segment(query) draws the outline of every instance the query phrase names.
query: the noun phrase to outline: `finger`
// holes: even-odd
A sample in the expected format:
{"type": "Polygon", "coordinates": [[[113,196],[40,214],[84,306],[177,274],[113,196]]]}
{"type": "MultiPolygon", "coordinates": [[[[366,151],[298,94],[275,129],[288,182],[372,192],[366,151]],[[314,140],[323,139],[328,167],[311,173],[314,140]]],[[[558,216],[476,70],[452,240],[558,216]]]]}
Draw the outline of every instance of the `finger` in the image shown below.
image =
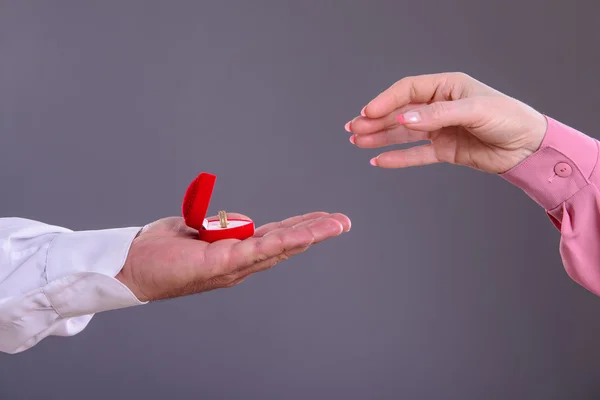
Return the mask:
{"type": "Polygon", "coordinates": [[[394,128],[370,134],[362,135],[356,135],[351,138],[352,143],[361,148],[376,148],[391,145],[418,142],[416,141],[430,140],[431,136],[429,132],[418,131],[409,129],[404,126],[397,126],[394,128]]]}
{"type": "Polygon", "coordinates": [[[399,125],[398,118],[397,120],[398,115],[407,111],[425,106],[426,104],[416,103],[418,104],[409,104],[400,108],[381,118],[374,119],[361,116],[355,118],[347,124],[347,131],[359,135],[373,133],[387,129],[390,129],[399,125]]]}
{"type": "Polygon", "coordinates": [[[235,271],[246,268],[252,265],[280,255],[295,248],[308,246],[313,243],[315,239],[311,232],[289,228],[281,228],[277,233],[260,237],[254,237],[235,243],[230,251],[230,258],[226,269],[230,271],[235,271]]]}
{"type": "Polygon", "coordinates": [[[370,118],[380,118],[399,108],[411,103],[427,103],[431,101],[444,100],[452,100],[460,98],[465,88],[475,81],[467,75],[460,73],[442,73],[416,76],[404,78],[395,83],[368,103],[364,110],[365,115],[370,118]]]}
{"type": "Polygon", "coordinates": [[[403,111],[399,110],[396,110],[391,113],[381,118],[373,119],[362,116],[358,116],[346,124],[346,131],[358,135],[371,133],[383,130],[395,126],[399,124],[397,117],[403,111]]]}
{"type": "Polygon", "coordinates": [[[339,213],[334,213],[329,216],[339,222],[342,226],[343,232],[347,232],[350,231],[351,227],[351,222],[350,218],[343,214],[339,213]]]}
{"type": "MultiPolygon", "coordinates": [[[[238,278],[235,280],[244,280],[248,275],[271,268],[278,263],[305,251],[311,246],[338,235],[343,232],[338,228],[341,227],[330,224],[334,221],[339,222],[334,218],[324,217],[314,221],[307,221],[303,222],[297,227],[291,229],[297,232],[302,231],[307,234],[311,235],[314,239],[311,243],[291,248],[275,256],[241,268],[237,270],[238,278]]],[[[276,234],[283,235],[290,234],[290,228],[284,228],[276,234]],[[283,232],[287,230],[289,232],[283,232]]]]}
{"type": "Polygon", "coordinates": [[[324,212],[312,212],[304,215],[291,217],[286,219],[282,221],[269,223],[260,227],[256,229],[254,237],[260,237],[273,230],[282,228],[291,227],[295,225],[304,221],[309,221],[321,217],[329,215],[328,213],[324,212]]]}
{"type": "Polygon", "coordinates": [[[268,235],[258,238],[250,238],[235,244],[231,250],[229,266],[234,270],[238,270],[253,264],[261,262],[273,257],[275,257],[293,249],[310,245],[338,235],[343,232],[343,227],[341,223],[333,218],[318,219],[300,228],[284,228],[274,234],[268,235]]]}
{"type": "Polygon", "coordinates": [[[231,286],[237,285],[243,281],[249,276],[255,273],[267,270],[273,267],[277,264],[288,259],[305,251],[311,246],[298,247],[280,255],[252,265],[248,267],[237,272],[237,278],[232,282],[231,286]]]}
{"type": "MultiPolygon", "coordinates": [[[[348,232],[351,228],[351,222],[349,218],[345,215],[340,213],[335,213],[319,218],[319,220],[326,219],[332,219],[338,222],[342,225],[342,232],[348,232]]],[[[308,223],[301,223],[294,226],[294,228],[299,228],[307,226],[310,227],[314,226],[314,223],[318,222],[318,220],[313,221],[309,221],[308,223]]]]}
{"type": "MultiPolygon", "coordinates": [[[[351,227],[351,223],[350,219],[346,216],[340,213],[328,214],[319,218],[311,220],[302,221],[292,227],[295,229],[303,228],[311,225],[319,221],[326,219],[331,219],[335,220],[341,224],[343,232],[349,231],[351,227]]],[[[277,234],[282,231],[283,227],[279,229],[275,229],[271,231],[266,233],[265,236],[268,235],[277,234]]]]}
{"type": "Polygon", "coordinates": [[[383,168],[402,168],[427,165],[441,162],[438,158],[432,144],[426,144],[403,150],[396,150],[384,153],[371,160],[371,164],[383,168]]]}
{"type": "Polygon", "coordinates": [[[453,101],[446,101],[436,102],[418,109],[412,110],[398,116],[398,122],[413,130],[426,131],[434,131],[445,127],[454,126],[463,126],[469,128],[473,128],[483,125],[489,118],[489,109],[481,104],[488,99],[475,97],[453,101]]]}

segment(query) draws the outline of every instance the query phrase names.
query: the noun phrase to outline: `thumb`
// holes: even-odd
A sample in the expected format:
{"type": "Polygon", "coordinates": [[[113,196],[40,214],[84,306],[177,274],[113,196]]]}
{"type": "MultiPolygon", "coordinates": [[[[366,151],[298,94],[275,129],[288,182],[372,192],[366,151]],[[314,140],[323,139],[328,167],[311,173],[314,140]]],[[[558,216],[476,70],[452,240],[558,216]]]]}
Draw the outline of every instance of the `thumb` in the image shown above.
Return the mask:
{"type": "Polygon", "coordinates": [[[467,98],[451,101],[442,101],[433,103],[417,109],[409,110],[397,116],[397,121],[402,125],[406,125],[410,129],[424,131],[432,131],[451,126],[460,126],[471,127],[479,124],[484,121],[485,115],[481,107],[477,106],[476,98],[467,98]]]}

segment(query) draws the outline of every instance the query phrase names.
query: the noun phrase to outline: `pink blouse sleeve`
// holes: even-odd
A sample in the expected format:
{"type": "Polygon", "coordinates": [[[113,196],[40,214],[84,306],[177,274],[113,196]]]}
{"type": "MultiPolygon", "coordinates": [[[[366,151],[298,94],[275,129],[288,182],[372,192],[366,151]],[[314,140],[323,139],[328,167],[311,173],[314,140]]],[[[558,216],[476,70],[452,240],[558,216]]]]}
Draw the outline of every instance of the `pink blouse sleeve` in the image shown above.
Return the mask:
{"type": "Polygon", "coordinates": [[[566,272],[575,281],[600,297],[600,192],[598,188],[600,181],[600,172],[597,167],[599,151],[599,142],[592,138],[551,118],[546,117],[548,122],[547,132],[539,150],[512,169],[501,175],[504,179],[520,188],[537,203],[544,208],[549,218],[561,233],[560,252],[566,272]]]}

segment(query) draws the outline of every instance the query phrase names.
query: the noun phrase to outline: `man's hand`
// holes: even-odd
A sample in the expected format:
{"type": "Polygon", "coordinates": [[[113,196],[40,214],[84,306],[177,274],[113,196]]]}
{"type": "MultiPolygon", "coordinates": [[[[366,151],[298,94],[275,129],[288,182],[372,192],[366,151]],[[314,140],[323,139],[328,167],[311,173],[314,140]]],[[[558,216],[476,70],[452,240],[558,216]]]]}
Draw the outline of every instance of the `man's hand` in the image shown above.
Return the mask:
{"type": "MultiPolygon", "coordinates": [[[[159,220],[146,226],[134,240],[123,268],[116,278],[131,289],[140,301],[150,301],[183,296],[236,285],[252,274],[272,267],[279,262],[304,251],[312,245],[347,232],[350,228],[350,219],[344,215],[318,212],[300,216],[293,217],[280,222],[271,223],[258,228],[254,236],[242,241],[231,239],[208,243],[198,240],[197,231],[186,226],[181,217],[171,217],[159,220]]],[[[239,214],[228,214],[228,218],[245,217],[239,214]]]]}
{"type": "Polygon", "coordinates": [[[387,151],[370,161],[373,165],[385,168],[400,168],[444,162],[463,165],[491,173],[502,173],[512,168],[537,150],[542,142],[546,129],[546,120],[544,116],[525,104],[505,95],[462,73],[445,73],[403,78],[373,99],[363,110],[360,116],[346,124],[346,130],[352,133],[351,142],[362,148],[374,148],[397,144],[427,141],[431,143],[400,150],[387,151]]]}

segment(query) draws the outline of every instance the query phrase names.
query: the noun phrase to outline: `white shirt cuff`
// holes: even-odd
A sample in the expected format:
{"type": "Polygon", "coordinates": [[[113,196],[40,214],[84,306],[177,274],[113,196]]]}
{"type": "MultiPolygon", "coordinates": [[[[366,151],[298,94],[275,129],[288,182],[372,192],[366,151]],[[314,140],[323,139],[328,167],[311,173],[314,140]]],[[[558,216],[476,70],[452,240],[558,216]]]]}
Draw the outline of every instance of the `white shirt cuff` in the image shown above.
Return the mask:
{"type": "Polygon", "coordinates": [[[130,289],[115,278],[123,267],[131,245],[141,228],[135,227],[125,228],[61,233],[55,236],[48,249],[46,266],[47,284],[43,289],[53,308],[64,318],[93,314],[98,312],[117,309],[145,304],[137,299],[130,289]]]}

